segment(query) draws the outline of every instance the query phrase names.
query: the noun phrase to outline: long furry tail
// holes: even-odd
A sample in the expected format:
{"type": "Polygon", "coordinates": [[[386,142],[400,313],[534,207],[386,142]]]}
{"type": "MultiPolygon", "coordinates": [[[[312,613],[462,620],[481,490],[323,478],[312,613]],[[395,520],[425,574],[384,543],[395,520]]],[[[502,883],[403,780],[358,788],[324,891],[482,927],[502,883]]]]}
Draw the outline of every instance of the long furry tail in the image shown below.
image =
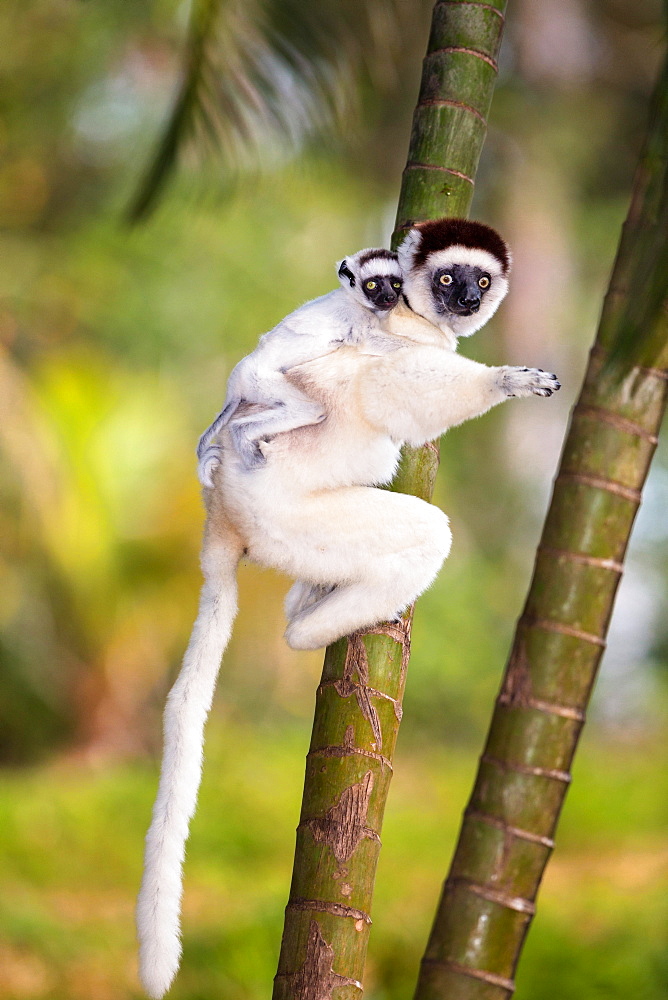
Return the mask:
{"type": "Polygon", "coordinates": [[[203,561],[205,581],[201,592],[199,610],[179,675],[168,696],[164,717],[164,747],[160,781],[151,824],[146,837],[144,871],[136,912],[139,947],[139,974],[148,996],[158,999],[167,991],[178,969],[181,953],[180,930],[180,906],[182,891],[182,868],[191,817],[194,813],[201,776],[204,728],[212,700],[221,659],[229,640],[237,608],[236,566],[241,552],[231,538],[205,547],[203,561]]]}

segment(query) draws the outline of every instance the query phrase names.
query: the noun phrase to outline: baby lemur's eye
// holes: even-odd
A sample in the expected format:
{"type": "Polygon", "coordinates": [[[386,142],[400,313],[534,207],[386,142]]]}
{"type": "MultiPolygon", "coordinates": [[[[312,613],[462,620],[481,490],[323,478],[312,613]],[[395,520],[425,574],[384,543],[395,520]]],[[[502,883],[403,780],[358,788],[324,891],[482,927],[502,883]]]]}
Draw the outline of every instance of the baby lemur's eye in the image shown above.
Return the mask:
{"type": "Polygon", "coordinates": [[[403,286],[401,286],[401,282],[397,281],[396,282],[392,282],[392,284],[393,288],[398,289],[399,289],[403,286]]]}
{"type": "Polygon", "coordinates": [[[480,289],[487,289],[490,284],[490,278],[487,276],[481,276],[478,282],[480,289]]]}
{"type": "Polygon", "coordinates": [[[452,284],[453,279],[451,275],[446,273],[439,278],[439,282],[443,285],[447,286],[452,284]]]}
{"type": "Polygon", "coordinates": [[[372,290],[376,288],[376,282],[372,280],[368,281],[367,281],[365,286],[368,290],[372,290]]]}

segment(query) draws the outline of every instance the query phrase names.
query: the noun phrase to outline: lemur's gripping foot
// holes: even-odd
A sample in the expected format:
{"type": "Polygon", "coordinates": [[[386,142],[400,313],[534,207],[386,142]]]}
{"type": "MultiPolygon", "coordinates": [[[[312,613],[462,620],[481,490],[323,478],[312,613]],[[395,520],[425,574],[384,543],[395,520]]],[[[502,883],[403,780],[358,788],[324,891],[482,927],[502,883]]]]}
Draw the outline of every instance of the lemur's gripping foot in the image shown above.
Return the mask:
{"type": "Polygon", "coordinates": [[[501,387],[507,396],[522,397],[533,395],[548,397],[560,389],[561,385],[556,375],[534,368],[505,366],[500,369],[501,377],[501,387]]]}
{"type": "Polygon", "coordinates": [[[328,595],[334,589],[334,585],[323,585],[313,584],[303,581],[296,581],[286,596],[284,603],[285,614],[289,622],[298,614],[328,595]]]}
{"type": "Polygon", "coordinates": [[[211,444],[204,449],[198,463],[197,473],[199,481],[203,487],[214,488],[214,477],[215,471],[222,461],[223,449],[220,445],[211,444]]]}

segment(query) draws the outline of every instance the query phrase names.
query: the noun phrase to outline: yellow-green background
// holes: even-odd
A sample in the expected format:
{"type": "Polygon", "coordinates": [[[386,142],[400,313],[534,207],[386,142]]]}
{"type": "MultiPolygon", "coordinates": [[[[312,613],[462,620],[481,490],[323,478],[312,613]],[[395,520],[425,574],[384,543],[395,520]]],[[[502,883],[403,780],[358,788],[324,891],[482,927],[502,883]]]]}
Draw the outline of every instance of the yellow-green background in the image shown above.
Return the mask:
{"type": "MultiPolygon", "coordinates": [[[[193,446],[221,403],[228,370],[286,311],[334,286],[334,260],[390,236],[430,5],[418,4],[397,77],[362,95],[362,112],[339,141],[266,157],[264,174],[232,179],[219,162],[186,152],[177,179],[154,218],[131,230],[122,218],[174,89],[188,6],[169,0],[130,4],[125,0],[6,0],[0,9],[0,618],[0,997],[10,1000],[114,1000],[141,995],[135,973],[132,911],[158,766],[161,706],[182,654],[197,603],[200,509],[193,446]]],[[[451,516],[455,544],[438,582],[418,606],[403,726],[383,836],[367,982],[371,1000],[409,997],[528,575],[569,408],[579,385],[625,209],[652,81],[663,47],[658,0],[510,0],[508,29],[473,214],[499,226],[516,253],[513,290],[495,322],[462,350],[489,363],[524,363],[558,371],[564,386],[559,398],[516,402],[452,433],[445,439],[436,500],[451,516]]],[[[518,981],[519,1000],[659,1000],[667,995],[668,770],[665,765],[668,463],[664,449],[653,469],[590,719],[518,981]]],[[[240,613],[208,731],[204,782],[186,865],[184,959],[174,998],[248,1000],[268,996],[278,953],[319,655],[291,653],[282,640],[281,600],[289,582],[243,565],[240,613]]]]}

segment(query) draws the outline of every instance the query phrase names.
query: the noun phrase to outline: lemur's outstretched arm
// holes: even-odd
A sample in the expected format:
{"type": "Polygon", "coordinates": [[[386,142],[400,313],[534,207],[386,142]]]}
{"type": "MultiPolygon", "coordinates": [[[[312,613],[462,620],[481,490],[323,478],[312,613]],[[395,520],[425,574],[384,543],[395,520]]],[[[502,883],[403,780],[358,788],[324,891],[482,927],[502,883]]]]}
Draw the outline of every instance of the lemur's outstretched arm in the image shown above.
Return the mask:
{"type": "Polygon", "coordinates": [[[513,396],[549,396],[561,386],[556,376],[537,369],[510,366],[488,367],[449,351],[430,347],[417,347],[399,351],[385,358],[379,358],[376,364],[365,370],[360,382],[360,396],[365,414],[376,426],[383,428],[395,438],[416,446],[438,437],[450,428],[484,413],[494,406],[513,396]]]}

